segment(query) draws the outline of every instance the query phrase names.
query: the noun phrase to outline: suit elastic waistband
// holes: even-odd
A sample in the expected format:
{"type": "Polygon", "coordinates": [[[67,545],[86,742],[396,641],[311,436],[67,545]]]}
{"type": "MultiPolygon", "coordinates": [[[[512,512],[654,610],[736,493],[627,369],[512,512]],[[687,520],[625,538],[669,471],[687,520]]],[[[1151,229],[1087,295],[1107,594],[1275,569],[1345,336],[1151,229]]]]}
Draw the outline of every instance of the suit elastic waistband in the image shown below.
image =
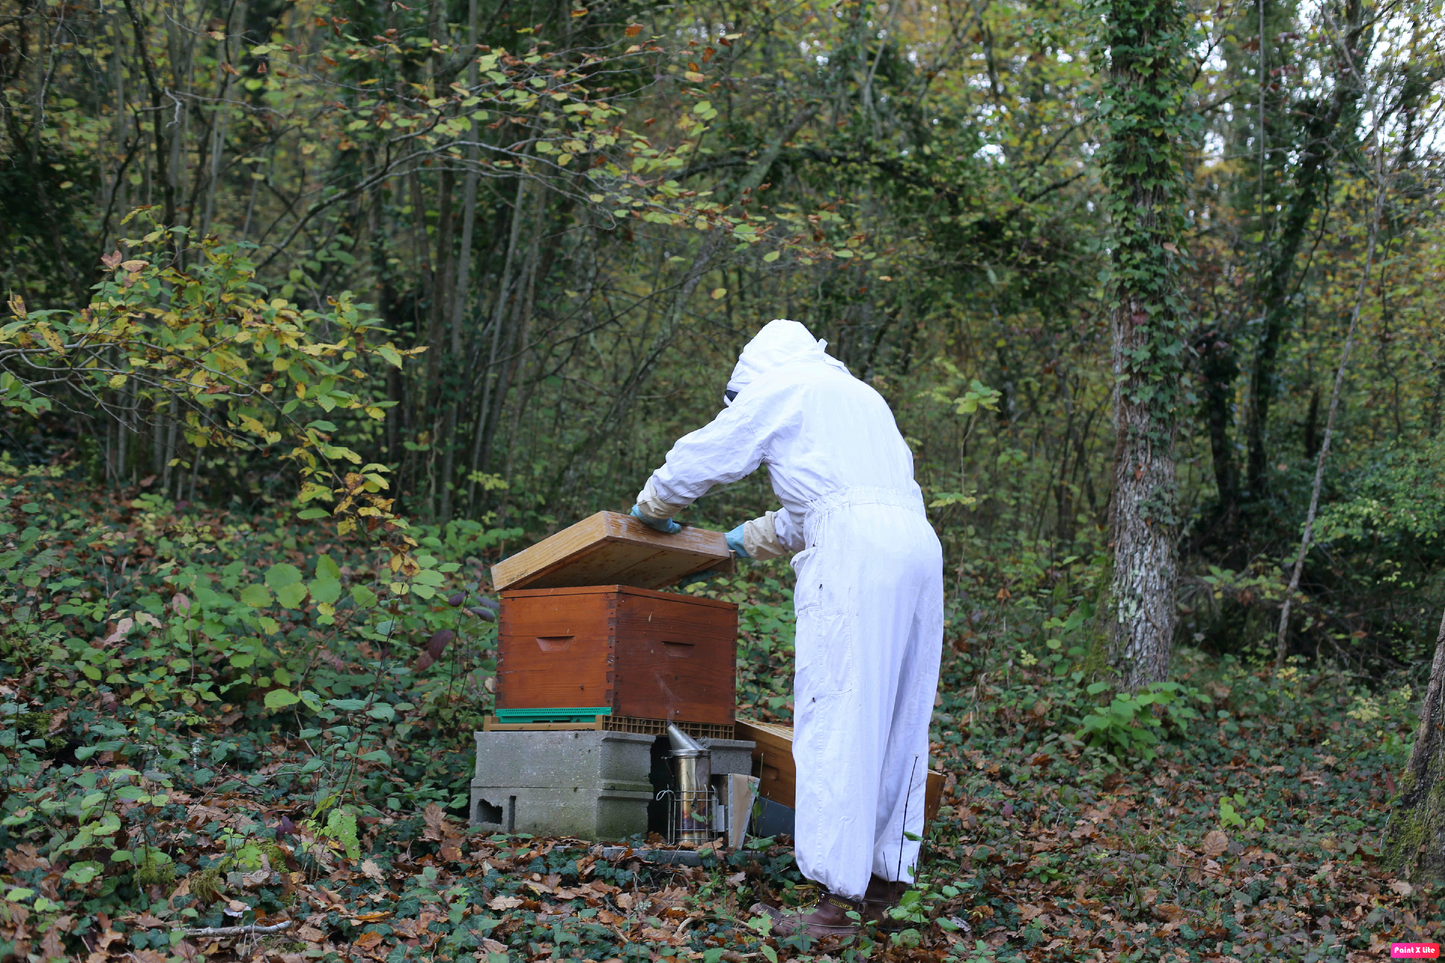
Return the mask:
{"type": "Polygon", "coordinates": [[[804,521],[804,537],[809,546],[813,543],[813,533],[816,525],[829,515],[841,509],[866,506],[888,506],[902,508],[926,517],[921,493],[916,487],[912,490],[859,487],[838,490],[815,499],[807,504],[804,521]]]}

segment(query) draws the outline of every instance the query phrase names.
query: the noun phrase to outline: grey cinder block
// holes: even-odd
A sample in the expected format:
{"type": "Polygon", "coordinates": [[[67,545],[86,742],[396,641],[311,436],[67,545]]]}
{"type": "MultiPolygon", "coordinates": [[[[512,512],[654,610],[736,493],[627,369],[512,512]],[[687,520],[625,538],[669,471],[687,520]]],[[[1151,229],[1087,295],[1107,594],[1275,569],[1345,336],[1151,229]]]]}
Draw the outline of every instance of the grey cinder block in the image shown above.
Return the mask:
{"type": "Polygon", "coordinates": [[[750,775],[752,771],[752,753],[757,743],[750,740],[729,740],[705,738],[698,738],[699,742],[711,752],[711,772],[713,776],[731,774],[750,775]]]}
{"type": "Polygon", "coordinates": [[[594,840],[617,839],[647,831],[647,805],[654,795],[650,779],[652,735],[592,730],[520,730],[476,733],[476,769],[471,785],[471,825],[496,832],[568,835],[594,840]]]}
{"type": "Polygon", "coordinates": [[[655,737],[651,735],[593,730],[519,731],[476,732],[476,762],[474,778],[485,785],[542,788],[594,786],[599,790],[609,788],[634,789],[639,782],[643,789],[650,788],[650,750],[655,737]]]}
{"type": "Polygon", "coordinates": [[[652,797],[651,791],[619,791],[587,792],[580,789],[564,790],[551,788],[479,786],[474,782],[471,788],[471,825],[490,832],[577,837],[595,841],[614,840],[645,833],[647,829],[647,806],[652,797]]]}

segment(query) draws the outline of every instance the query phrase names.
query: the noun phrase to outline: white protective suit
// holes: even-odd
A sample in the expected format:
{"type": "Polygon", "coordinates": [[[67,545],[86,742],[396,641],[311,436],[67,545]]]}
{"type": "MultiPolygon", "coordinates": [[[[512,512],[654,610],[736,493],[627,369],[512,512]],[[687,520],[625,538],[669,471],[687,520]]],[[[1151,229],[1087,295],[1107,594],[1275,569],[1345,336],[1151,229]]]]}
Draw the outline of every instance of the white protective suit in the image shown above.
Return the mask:
{"type": "Polygon", "coordinates": [[[928,731],[937,685],[942,643],[942,553],[913,476],[912,456],[883,397],[855,378],[798,322],[774,319],[744,348],[727,387],[738,394],[712,423],[679,439],[638,498],[643,511],[654,517],[667,517],[720,484],[733,482],[765,464],[782,508],[747,526],[746,547],[755,558],[795,551],[796,660],[794,757],[797,771],[795,853],[801,872],[843,898],[862,898],[872,873],[890,881],[912,881],[919,845],[903,835],[922,833],[928,754],[928,731]]]}

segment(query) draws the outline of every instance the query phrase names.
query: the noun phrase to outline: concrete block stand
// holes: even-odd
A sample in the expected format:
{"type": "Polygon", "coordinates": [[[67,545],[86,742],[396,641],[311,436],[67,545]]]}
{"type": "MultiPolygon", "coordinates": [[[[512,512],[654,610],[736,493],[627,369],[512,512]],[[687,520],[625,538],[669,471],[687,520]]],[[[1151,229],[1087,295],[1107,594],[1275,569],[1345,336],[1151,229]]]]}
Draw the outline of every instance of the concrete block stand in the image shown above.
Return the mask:
{"type": "Polygon", "coordinates": [[[699,742],[711,752],[711,771],[713,776],[728,774],[750,775],[752,771],[752,753],[756,743],[749,740],[730,740],[699,738],[699,742]]]}
{"type": "Polygon", "coordinates": [[[471,785],[471,825],[496,832],[575,836],[591,840],[615,840],[648,831],[648,804],[654,795],[650,779],[651,751],[655,735],[591,730],[559,731],[497,731],[476,733],[476,769],[471,785]]]}

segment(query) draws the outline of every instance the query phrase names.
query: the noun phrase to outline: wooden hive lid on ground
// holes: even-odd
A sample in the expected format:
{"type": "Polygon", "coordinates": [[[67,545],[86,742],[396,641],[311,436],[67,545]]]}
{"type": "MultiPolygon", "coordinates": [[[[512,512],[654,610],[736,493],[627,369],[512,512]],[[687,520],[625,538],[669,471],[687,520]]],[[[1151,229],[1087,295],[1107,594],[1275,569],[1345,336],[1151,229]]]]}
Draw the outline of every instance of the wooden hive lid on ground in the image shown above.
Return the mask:
{"type": "Polygon", "coordinates": [[[707,570],[732,571],[731,555],[723,533],[691,527],[672,535],[661,534],[631,516],[603,510],[492,566],[493,588],[498,591],[610,584],[626,585],[646,589],[662,589],[689,575],[707,570]]]}
{"type": "MultiPolygon", "coordinates": [[[[791,724],[739,719],[736,723],[736,738],[755,742],[753,757],[760,770],[759,796],[791,808],[795,807],[796,782],[797,778],[792,754],[793,728],[791,724]]],[[[930,822],[937,816],[941,803],[945,780],[944,773],[929,768],[926,772],[924,817],[925,823],[930,822]]]]}

